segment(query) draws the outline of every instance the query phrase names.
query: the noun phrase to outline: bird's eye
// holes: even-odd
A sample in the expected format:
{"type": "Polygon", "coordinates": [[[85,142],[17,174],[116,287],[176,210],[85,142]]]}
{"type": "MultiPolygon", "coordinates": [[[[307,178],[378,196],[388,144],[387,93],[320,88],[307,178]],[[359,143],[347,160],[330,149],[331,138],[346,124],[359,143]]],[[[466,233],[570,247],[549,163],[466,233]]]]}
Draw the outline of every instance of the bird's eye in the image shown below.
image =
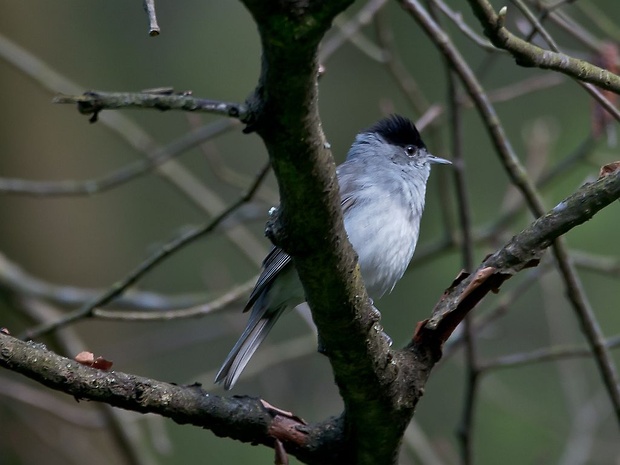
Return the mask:
{"type": "Polygon", "coordinates": [[[416,154],[416,149],[413,145],[409,145],[405,147],[405,152],[406,152],[408,156],[412,156],[416,154]]]}

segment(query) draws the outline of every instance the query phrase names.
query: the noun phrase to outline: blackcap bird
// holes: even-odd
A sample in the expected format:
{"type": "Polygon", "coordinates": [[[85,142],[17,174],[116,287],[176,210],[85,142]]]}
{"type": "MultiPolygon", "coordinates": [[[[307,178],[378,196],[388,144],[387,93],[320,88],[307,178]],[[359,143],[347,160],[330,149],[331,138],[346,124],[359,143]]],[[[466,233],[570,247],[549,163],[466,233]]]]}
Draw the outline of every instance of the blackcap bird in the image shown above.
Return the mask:
{"type": "MultiPolygon", "coordinates": [[[[413,255],[419,235],[419,226],[425,202],[426,185],[432,163],[451,164],[447,160],[430,155],[413,123],[405,117],[394,115],[379,121],[368,129],[359,133],[349,151],[345,162],[337,168],[344,224],[349,240],[357,254],[363,280],[370,297],[376,300],[391,290],[403,275],[413,255]]],[[[232,388],[251,357],[281,315],[305,301],[305,295],[290,256],[275,246],[264,260],[261,273],[244,311],[252,310],[246,328],[226,359],[214,380],[223,383],[226,390],[232,388]]]]}

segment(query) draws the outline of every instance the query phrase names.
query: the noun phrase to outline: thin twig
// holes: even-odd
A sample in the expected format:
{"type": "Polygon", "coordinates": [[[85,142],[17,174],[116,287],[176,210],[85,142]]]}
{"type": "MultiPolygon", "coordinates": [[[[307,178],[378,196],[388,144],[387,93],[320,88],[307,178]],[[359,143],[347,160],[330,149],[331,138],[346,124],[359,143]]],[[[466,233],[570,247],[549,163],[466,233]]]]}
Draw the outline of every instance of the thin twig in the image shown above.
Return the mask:
{"type": "Polygon", "coordinates": [[[578,10],[601,30],[609,39],[617,42],[620,41],[620,29],[613,17],[601,10],[592,2],[575,2],[575,6],[578,10]]]}
{"type": "Polygon", "coordinates": [[[222,119],[210,124],[195,129],[144,158],[97,178],[81,181],[72,180],[60,181],[35,181],[20,179],[0,178],[0,193],[50,197],[57,196],[81,196],[98,194],[120,186],[135,179],[140,176],[145,174],[171,159],[184,153],[191,148],[228,131],[236,126],[235,120],[222,119]]]}
{"type": "MultiPolygon", "coordinates": [[[[548,17],[550,21],[561,29],[570,36],[574,38],[593,52],[598,52],[600,48],[600,40],[593,36],[587,29],[582,26],[564,11],[559,11],[551,6],[549,7],[539,0],[536,0],[532,2],[540,13],[539,22],[548,17]]],[[[534,30],[532,34],[537,33],[534,30]]],[[[526,40],[530,40],[529,36],[526,40]]]]}
{"type": "MultiPolygon", "coordinates": [[[[457,205],[461,237],[461,244],[463,269],[468,271],[472,269],[474,261],[473,254],[473,243],[471,213],[471,209],[465,175],[465,161],[463,153],[462,111],[459,102],[457,77],[451,69],[450,63],[446,62],[449,86],[449,108],[452,137],[452,149],[454,168],[454,183],[456,187],[457,205]]],[[[463,323],[466,369],[465,391],[462,415],[458,431],[462,453],[462,464],[469,465],[473,463],[473,441],[475,404],[477,396],[478,376],[478,365],[473,327],[471,316],[467,315],[463,323]]]]}
{"type": "Polygon", "coordinates": [[[268,172],[270,165],[266,164],[256,178],[252,186],[235,202],[209,222],[180,235],[163,245],[158,251],[145,260],[121,280],[113,284],[109,289],[93,300],[80,308],[65,315],[56,321],[42,324],[25,332],[21,339],[34,339],[78,320],[91,317],[95,308],[103,306],[111,301],[163,260],[186,245],[212,231],[231,214],[242,205],[251,199],[268,172]]]}
{"type": "MultiPolygon", "coordinates": [[[[587,346],[579,345],[581,346],[559,346],[542,348],[527,352],[508,355],[495,358],[481,364],[479,368],[485,374],[491,371],[502,369],[518,367],[542,362],[555,361],[565,359],[591,357],[592,353],[591,349],[587,346]]],[[[620,347],[620,334],[603,341],[603,345],[608,349],[614,349],[620,347]]]]}
{"type": "Polygon", "coordinates": [[[620,260],[616,258],[604,255],[596,255],[582,251],[572,250],[571,253],[571,258],[574,264],[582,269],[600,273],[605,275],[620,276],[620,260]]]}
{"type": "MultiPolygon", "coordinates": [[[[513,288],[503,295],[499,302],[490,310],[475,318],[473,324],[473,330],[476,334],[480,334],[493,323],[506,314],[510,308],[514,304],[522,297],[526,295],[528,290],[542,278],[540,277],[552,270],[551,262],[545,261],[535,269],[529,271],[524,278],[513,288]]],[[[464,342],[465,336],[463,332],[452,336],[447,342],[444,348],[443,355],[444,360],[454,355],[464,342]]]]}
{"type": "Polygon", "coordinates": [[[371,22],[372,18],[376,15],[387,2],[387,0],[369,0],[359,11],[355,16],[347,21],[342,20],[337,17],[334,22],[338,27],[339,31],[323,43],[319,52],[319,62],[322,64],[326,63],[333,54],[349,41],[364,53],[376,61],[382,62],[384,57],[382,55],[381,50],[377,50],[375,45],[359,34],[359,30],[371,22]]]}
{"type": "Polygon", "coordinates": [[[593,84],[602,88],[616,93],[620,93],[620,76],[582,60],[560,53],[545,50],[521,39],[513,34],[504,27],[502,17],[497,14],[490,3],[485,0],[468,0],[474,12],[481,22],[485,32],[496,46],[508,50],[513,56],[519,65],[529,67],[537,67],[543,69],[550,69],[567,75],[577,80],[593,84]]]}
{"type": "MultiPolygon", "coordinates": [[[[596,143],[595,139],[589,134],[577,147],[572,153],[562,159],[554,166],[543,173],[536,183],[536,189],[542,189],[549,185],[552,181],[572,168],[577,164],[584,161],[594,150],[596,143]]],[[[522,197],[518,203],[503,213],[489,225],[479,228],[476,235],[482,237],[495,237],[506,229],[518,216],[518,215],[526,206],[522,197]]]]}
{"type": "Polygon", "coordinates": [[[479,35],[465,22],[461,13],[453,10],[442,0],[432,0],[433,4],[442,11],[442,13],[450,19],[459,29],[462,33],[485,51],[496,53],[506,53],[506,51],[497,48],[487,39],[479,35]]]}
{"type": "Polygon", "coordinates": [[[390,75],[407,99],[414,110],[421,116],[428,109],[430,105],[420,88],[416,80],[406,68],[395,45],[394,35],[391,26],[388,22],[388,13],[382,10],[377,13],[374,18],[374,24],[378,43],[382,48],[384,52],[384,62],[390,75]]]}
{"type": "Polygon", "coordinates": [[[522,96],[551,88],[566,82],[566,78],[560,74],[545,74],[540,76],[535,76],[498,88],[492,89],[487,92],[491,102],[496,103],[510,101],[522,96]]]}
{"type": "MultiPolygon", "coordinates": [[[[559,48],[551,36],[529,9],[521,0],[512,0],[526,18],[532,25],[537,32],[542,36],[552,50],[557,53],[561,53],[559,48]]],[[[597,89],[592,84],[585,82],[583,82],[579,79],[575,79],[575,82],[586,90],[610,115],[620,122],[620,111],[597,89]]]]}
{"type": "Polygon", "coordinates": [[[534,186],[523,168],[506,135],[503,127],[495,110],[474,73],[448,36],[429,15],[427,11],[422,7],[418,0],[403,0],[402,5],[409,12],[436,44],[463,82],[468,93],[474,102],[485,123],[492,141],[511,180],[523,194],[537,217],[544,213],[544,208],[537,195],[534,186]]]}
{"type": "MultiPolygon", "coordinates": [[[[217,149],[216,144],[208,140],[200,143],[200,148],[211,170],[216,177],[226,183],[241,190],[251,183],[251,178],[232,168],[228,167],[217,149]]],[[[263,201],[269,205],[274,205],[278,203],[279,199],[278,193],[264,184],[255,197],[263,201]]],[[[196,130],[203,125],[201,115],[193,113],[187,113],[186,117],[192,130],[196,130]]]]}
{"type": "Polygon", "coordinates": [[[157,19],[154,0],[143,0],[143,6],[148,15],[149,25],[149,36],[158,36],[160,33],[160,28],[158,24],[157,19]]]}
{"type": "MultiPolygon", "coordinates": [[[[571,261],[567,248],[564,241],[558,240],[553,248],[559,270],[566,285],[567,295],[575,310],[582,329],[588,339],[600,370],[616,413],[617,421],[620,422],[620,378],[610,353],[605,347],[603,333],[591,307],[582,284],[571,261]]],[[[555,52],[559,52],[557,46],[536,19],[520,0],[513,0],[532,24],[541,34],[555,52]]],[[[576,81],[581,85],[613,116],[620,121],[620,113],[599,91],[584,83],[576,81]]]]}
{"type": "Polygon", "coordinates": [[[166,321],[176,319],[183,319],[200,317],[223,310],[247,296],[254,286],[257,279],[257,275],[243,284],[239,285],[210,302],[203,304],[187,308],[163,310],[164,311],[127,311],[111,310],[96,308],[93,311],[93,317],[109,320],[134,321],[166,321]]]}

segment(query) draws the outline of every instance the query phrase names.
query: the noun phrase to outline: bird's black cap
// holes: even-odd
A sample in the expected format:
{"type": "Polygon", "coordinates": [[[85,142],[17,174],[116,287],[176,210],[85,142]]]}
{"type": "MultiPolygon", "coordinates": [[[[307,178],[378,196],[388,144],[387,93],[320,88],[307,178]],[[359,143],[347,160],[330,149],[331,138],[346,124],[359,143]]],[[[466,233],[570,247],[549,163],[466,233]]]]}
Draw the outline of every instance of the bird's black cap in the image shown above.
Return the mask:
{"type": "Polygon", "coordinates": [[[404,147],[409,145],[413,145],[422,148],[426,148],[417,129],[411,120],[402,116],[394,114],[379,121],[365,131],[367,133],[376,133],[382,137],[385,141],[391,144],[404,147]]]}

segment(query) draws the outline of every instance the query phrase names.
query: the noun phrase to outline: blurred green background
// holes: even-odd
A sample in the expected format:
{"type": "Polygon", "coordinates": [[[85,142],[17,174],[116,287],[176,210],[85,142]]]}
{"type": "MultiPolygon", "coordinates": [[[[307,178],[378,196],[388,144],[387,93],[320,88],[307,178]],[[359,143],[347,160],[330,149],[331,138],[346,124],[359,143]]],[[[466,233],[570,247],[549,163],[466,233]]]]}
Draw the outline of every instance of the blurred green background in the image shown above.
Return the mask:
{"type": "MultiPolygon", "coordinates": [[[[71,105],[51,105],[52,95],[71,89],[39,68],[25,73],[26,55],[8,59],[7,39],[38,59],[83,90],[132,91],[168,85],[204,98],[241,102],[253,91],[259,71],[260,45],[254,22],[240,2],[158,2],[160,37],[150,38],[141,2],[68,0],[60,2],[0,0],[0,105],[0,177],[34,180],[84,180],[98,177],[145,156],[102,122],[93,125],[71,105]]],[[[153,172],[114,189],[89,196],[43,198],[0,194],[0,253],[28,273],[51,284],[103,289],[118,280],[154,250],[186,228],[210,217],[161,175],[153,172]]],[[[620,463],[618,428],[592,359],[579,359],[492,372],[481,380],[476,407],[475,456],[478,464],[620,463]]],[[[152,323],[89,321],[72,326],[79,347],[114,361],[114,369],[175,383],[201,382],[209,392],[224,394],[211,379],[246,323],[240,304],[205,318],[152,323]]],[[[93,406],[52,392],[7,371],[0,372],[0,464],[123,463],[123,455],[93,406]],[[20,398],[6,386],[13,386],[28,399],[20,398]]],[[[316,353],[309,326],[295,313],[282,319],[232,393],[259,396],[312,422],[340,413],[342,407],[327,359],[316,353]]],[[[342,161],[355,134],[390,110],[419,118],[385,67],[348,41],[325,61],[326,71],[319,84],[322,125],[337,161],[342,161]]],[[[549,169],[574,152],[590,133],[593,103],[577,85],[564,78],[561,84],[495,105],[511,142],[527,166],[549,169]],[[537,129],[544,147],[535,146],[537,129]]],[[[537,279],[491,326],[476,334],[480,359],[561,344],[584,343],[558,274],[551,272],[537,279]]],[[[168,259],[139,282],[137,288],[168,295],[196,295],[208,301],[257,274],[257,263],[220,232],[194,243],[168,259]]],[[[150,416],[119,412],[146,464],[200,463],[273,463],[273,451],[214,437],[210,432],[150,416]]],[[[397,346],[403,346],[462,267],[461,253],[456,247],[413,266],[391,294],[378,302],[385,328],[397,346]]],[[[424,138],[433,153],[450,158],[450,134],[446,116],[447,81],[442,58],[413,20],[395,4],[389,3],[383,12],[404,63],[428,101],[445,108],[437,130],[424,138]]],[[[461,416],[465,382],[462,353],[458,352],[436,367],[414,419],[442,463],[458,463],[457,430],[461,416]]],[[[463,138],[467,180],[476,228],[492,224],[518,196],[507,193],[508,181],[477,113],[469,108],[463,113],[463,138]]],[[[450,233],[458,234],[452,172],[435,168],[430,182],[418,253],[427,251],[450,233]]],[[[442,18],[458,46],[488,89],[497,89],[523,79],[545,76],[545,71],[519,68],[505,55],[492,59],[442,18]]],[[[566,236],[572,249],[617,261],[619,257],[618,228],[619,205],[614,204],[566,236]]],[[[602,137],[586,159],[554,180],[542,193],[549,209],[598,173],[598,166],[619,159],[618,149],[602,137]]],[[[580,274],[604,332],[609,336],[619,333],[618,273],[579,268],[580,274]]],[[[242,135],[240,125],[211,144],[228,167],[250,179],[266,161],[266,151],[257,135],[242,135]]],[[[119,111],[152,139],[150,146],[164,145],[186,133],[193,124],[183,112],[119,111]]],[[[226,205],[238,198],[242,189],[219,178],[199,147],[176,159],[226,205]]],[[[31,325],[12,291],[1,280],[0,323],[16,335],[31,325]]],[[[277,185],[271,175],[246,227],[266,251],[268,243],[262,234],[267,210],[276,200],[277,185]]],[[[531,217],[523,212],[495,241],[482,244],[474,250],[476,263],[528,223],[531,217]]],[[[527,276],[524,272],[478,306],[476,315],[490,311],[527,276]]],[[[591,52],[558,28],[549,28],[569,53],[592,60],[591,52]]],[[[609,0],[588,2],[604,12],[611,24],[620,24],[620,3],[609,0]]],[[[584,23],[601,40],[608,34],[572,5],[565,10],[584,23]]],[[[480,29],[463,2],[450,1],[476,31],[480,29]]],[[[419,463],[408,438],[403,448],[402,464],[419,463]]],[[[373,24],[361,29],[365,38],[375,40],[373,24]]],[[[359,2],[345,14],[351,18],[364,4],[359,2]]],[[[200,119],[204,125],[218,119],[204,114],[200,119]]],[[[523,21],[513,20],[510,26],[517,31],[523,21]]],[[[121,120],[121,128],[141,137],[121,120]]],[[[335,27],[326,40],[339,36],[335,27]]]]}

